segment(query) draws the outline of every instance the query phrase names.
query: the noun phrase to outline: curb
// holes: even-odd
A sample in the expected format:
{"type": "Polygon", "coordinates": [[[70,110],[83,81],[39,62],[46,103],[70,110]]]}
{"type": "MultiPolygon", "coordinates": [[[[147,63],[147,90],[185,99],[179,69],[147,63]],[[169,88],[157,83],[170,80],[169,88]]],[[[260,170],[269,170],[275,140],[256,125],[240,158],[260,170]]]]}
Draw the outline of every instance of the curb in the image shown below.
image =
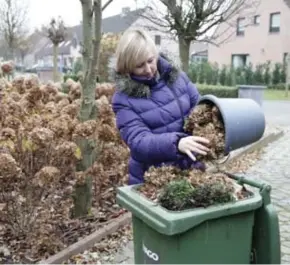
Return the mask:
{"type": "MultiPolygon", "coordinates": [[[[244,155],[250,153],[255,150],[258,150],[263,148],[269,144],[279,139],[284,135],[284,131],[278,131],[280,132],[275,132],[269,133],[269,134],[258,141],[246,147],[236,151],[236,153],[232,154],[226,162],[221,165],[224,166],[225,166],[244,155]]],[[[211,165],[206,171],[210,173],[212,172],[216,172],[217,168],[216,167],[211,165]]]]}
{"type": "Polygon", "coordinates": [[[42,260],[37,263],[40,264],[60,264],[65,261],[69,259],[71,256],[76,255],[90,248],[96,243],[100,241],[107,236],[115,232],[120,228],[131,223],[131,213],[126,213],[122,216],[117,218],[104,227],[98,230],[86,237],[71,245],[59,252],[45,260],[42,260]]]}

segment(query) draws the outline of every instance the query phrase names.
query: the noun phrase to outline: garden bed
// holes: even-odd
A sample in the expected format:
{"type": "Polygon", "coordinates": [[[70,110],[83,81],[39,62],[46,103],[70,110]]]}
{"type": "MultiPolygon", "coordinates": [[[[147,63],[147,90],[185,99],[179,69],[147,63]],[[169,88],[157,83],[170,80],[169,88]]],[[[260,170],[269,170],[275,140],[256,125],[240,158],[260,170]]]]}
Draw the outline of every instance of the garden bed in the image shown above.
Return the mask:
{"type": "Polygon", "coordinates": [[[112,220],[124,214],[124,210],[116,204],[116,188],[126,183],[127,162],[129,155],[129,150],[120,138],[116,128],[114,115],[107,95],[100,94],[114,91],[113,87],[96,88],[96,102],[99,112],[99,119],[79,122],[77,116],[80,105],[79,92],[81,84],[67,80],[68,94],[62,93],[59,87],[52,83],[43,86],[35,76],[25,78],[21,77],[14,79],[11,83],[1,79],[0,132],[0,227],[2,251],[0,258],[1,263],[34,263],[51,256],[106,225],[112,220]],[[74,189],[76,185],[81,184],[88,175],[92,177],[92,206],[88,216],[75,218],[72,210],[74,202],[74,189]],[[93,166],[85,171],[77,170],[77,166],[83,157],[77,143],[81,137],[97,143],[99,154],[93,166]]]}

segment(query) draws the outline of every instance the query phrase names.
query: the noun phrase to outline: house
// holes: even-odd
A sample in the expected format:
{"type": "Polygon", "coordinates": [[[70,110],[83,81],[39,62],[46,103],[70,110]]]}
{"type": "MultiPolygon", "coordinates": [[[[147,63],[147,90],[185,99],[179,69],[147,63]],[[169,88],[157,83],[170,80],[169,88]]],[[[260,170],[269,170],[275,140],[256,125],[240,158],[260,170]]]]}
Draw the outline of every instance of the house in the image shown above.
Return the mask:
{"type": "Polygon", "coordinates": [[[288,6],[286,0],[261,0],[257,6],[253,6],[250,10],[249,8],[238,14],[230,21],[228,21],[219,25],[215,33],[217,37],[217,42],[223,43],[219,46],[209,45],[208,50],[208,60],[211,62],[216,62],[220,65],[233,65],[234,67],[243,66],[249,63],[254,65],[266,63],[268,61],[282,63],[286,55],[290,50],[290,33],[287,29],[290,22],[290,6],[288,6]],[[228,37],[223,36],[222,32],[226,32],[228,25],[231,25],[231,33],[226,36],[228,37]],[[225,41],[223,42],[222,37],[225,41]]]}
{"type": "Polygon", "coordinates": [[[196,43],[192,43],[190,49],[190,61],[193,63],[207,62],[208,60],[208,43],[204,42],[194,42],[196,43]]]}
{"type": "MultiPolygon", "coordinates": [[[[71,68],[74,62],[77,58],[81,56],[79,50],[80,52],[80,43],[81,37],[79,33],[79,28],[76,26],[67,29],[67,36],[66,40],[59,44],[58,49],[58,64],[59,66],[71,68]]],[[[38,51],[34,53],[35,60],[35,64],[36,64],[40,67],[53,67],[53,45],[51,41],[45,36],[45,42],[38,51]]]]}
{"type": "MultiPolygon", "coordinates": [[[[65,41],[59,44],[58,51],[58,65],[63,66],[71,67],[76,60],[81,56],[81,44],[83,36],[82,35],[82,25],[80,24],[75,26],[67,28],[67,36],[65,41]]],[[[25,57],[25,66],[28,67],[36,66],[41,67],[52,67],[53,63],[53,46],[50,40],[43,34],[38,39],[38,45],[34,45],[35,49],[31,49],[30,53],[25,57]],[[29,56],[30,60],[26,60],[29,56]],[[34,58],[32,63],[31,58],[34,58]]],[[[102,31],[105,33],[109,32],[113,33],[117,33],[126,29],[137,19],[136,15],[134,11],[130,12],[127,8],[123,9],[121,14],[103,19],[102,24],[102,31]]],[[[34,33],[31,35],[38,35],[40,34],[34,33]]]]}
{"type": "MultiPolygon", "coordinates": [[[[102,22],[102,33],[120,33],[130,28],[143,28],[147,29],[150,35],[154,40],[159,50],[167,54],[174,60],[177,65],[180,65],[179,52],[179,47],[178,42],[170,33],[166,32],[162,29],[158,30],[158,27],[147,19],[145,17],[146,12],[153,12],[147,8],[132,10],[128,7],[123,8],[121,13],[110,17],[104,18],[102,22]]],[[[66,40],[59,45],[58,63],[62,66],[72,67],[73,64],[81,55],[80,51],[82,38],[82,24],[69,28],[68,29],[68,36],[66,40]]],[[[53,47],[51,41],[46,38],[45,44],[42,44],[40,49],[34,54],[35,58],[35,63],[40,66],[52,66],[53,60],[53,47]]],[[[191,60],[196,61],[207,60],[207,44],[201,43],[193,43],[190,48],[191,60]]]]}
{"type": "MultiPolygon", "coordinates": [[[[149,8],[145,10],[144,15],[140,15],[138,19],[130,26],[133,28],[144,28],[148,30],[150,36],[154,39],[157,46],[159,50],[166,54],[174,61],[176,65],[180,66],[181,64],[179,53],[179,46],[177,38],[168,32],[164,27],[156,25],[149,19],[146,19],[152,17],[152,14],[148,15],[147,16],[146,12],[153,12],[155,11],[149,8]]],[[[190,47],[189,53],[190,55],[189,62],[196,62],[207,61],[207,43],[203,42],[193,42],[190,47]]]]}
{"type": "MultiPolygon", "coordinates": [[[[43,45],[47,42],[47,38],[45,37],[44,36],[44,32],[37,30],[23,40],[24,41],[14,49],[14,57],[13,59],[17,69],[17,67],[27,66],[32,67],[35,62],[35,58],[34,54],[38,52],[39,49],[43,47],[43,45]]],[[[0,57],[2,57],[2,60],[11,60],[11,55],[9,54],[9,50],[6,42],[3,38],[0,41],[0,57]]]]}
{"type": "MultiPolygon", "coordinates": [[[[147,10],[143,9],[139,9],[131,11],[130,8],[126,7],[127,8],[123,8],[121,13],[117,15],[105,18],[102,21],[102,33],[120,33],[130,28],[147,28],[149,21],[139,15],[147,10]]],[[[63,66],[72,67],[73,63],[81,56],[80,49],[81,51],[82,31],[82,24],[69,28],[68,29],[68,36],[66,40],[59,45],[58,57],[58,61],[59,65],[63,66]]],[[[162,33],[158,31],[150,30],[150,36],[154,39],[157,46],[164,52],[174,54],[174,60],[177,60],[179,57],[178,46],[178,42],[172,38],[170,34],[166,33],[162,33]]],[[[46,43],[42,47],[39,51],[35,53],[35,62],[40,66],[52,66],[53,62],[53,46],[50,40],[47,39],[46,43]]]]}

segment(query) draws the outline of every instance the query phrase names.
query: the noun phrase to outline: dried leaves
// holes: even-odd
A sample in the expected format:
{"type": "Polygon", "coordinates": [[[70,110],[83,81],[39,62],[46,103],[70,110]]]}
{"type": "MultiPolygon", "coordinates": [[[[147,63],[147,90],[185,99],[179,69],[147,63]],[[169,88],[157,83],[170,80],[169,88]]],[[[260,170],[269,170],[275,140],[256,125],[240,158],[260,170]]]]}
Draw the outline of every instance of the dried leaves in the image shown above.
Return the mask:
{"type": "Polygon", "coordinates": [[[6,62],[2,62],[0,65],[1,65],[1,69],[4,74],[9,74],[13,71],[14,67],[14,65],[12,61],[8,61],[6,62]]]}
{"type": "Polygon", "coordinates": [[[237,186],[237,184],[222,173],[213,174],[201,172],[197,170],[181,170],[168,166],[164,166],[156,168],[152,167],[145,173],[145,184],[140,187],[139,191],[148,198],[158,203],[162,206],[170,210],[177,211],[199,207],[206,207],[217,204],[229,202],[238,199],[244,198],[250,194],[242,191],[244,187],[237,186]]]}
{"type": "Polygon", "coordinates": [[[15,78],[12,83],[4,82],[1,92],[0,117],[0,203],[4,205],[0,215],[0,225],[3,224],[3,228],[0,232],[0,237],[11,253],[10,259],[14,262],[34,262],[53,254],[70,244],[75,242],[81,237],[90,233],[112,218],[117,217],[124,212],[116,203],[115,198],[116,188],[124,184],[126,180],[129,151],[126,145],[122,141],[116,127],[114,114],[107,96],[114,91],[113,86],[108,84],[98,86],[98,96],[103,95],[96,100],[99,115],[97,120],[91,120],[84,122],[79,122],[77,117],[80,105],[80,83],[67,81],[69,88],[68,96],[61,92],[59,85],[51,83],[41,85],[37,76],[15,78]],[[77,181],[89,174],[92,176],[94,190],[92,214],[88,218],[78,219],[71,219],[72,193],[77,181]],[[81,137],[89,138],[98,144],[99,155],[93,166],[85,172],[76,172],[76,163],[83,157],[76,140],[81,137]]]}
{"type": "Polygon", "coordinates": [[[124,227],[119,229],[119,230],[103,239],[99,242],[94,245],[90,250],[87,250],[82,253],[73,256],[67,261],[63,263],[65,264],[120,264],[119,260],[120,258],[115,255],[133,239],[133,232],[131,226],[124,226],[124,227]]]}
{"type": "MultiPolygon", "coordinates": [[[[228,202],[248,196],[249,194],[242,189],[237,187],[233,181],[223,174],[214,174],[198,171],[197,169],[191,170],[180,170],[173,167],[164,166],[157,168],[151,167],[145,174],[145,183],[138,190],[148,198],[158,203],[169,210],[181,210],[198,207],[205,207],[216,204],[228,202]]],[[[184,125],[184,130],[196,136],[201,136],[209,139],[210,143],[209,147],[211,151],[205,156],[197,155],[197,159],[206,162],[219,159],[224,156],[225,142],[225,134],[223,121],[218,108],[211,103],[204,103],[197,106],[190,114],[184,125]]]]}
{"type": "Polygon", "coordinates": [[[221,115],[217,107],[206,103],[202,103],[204,104],[197,105],[190,114],[184,125],[184,130],[189,133],[195,136],[199,136],[207,138],[210,142],[209,146],[210,150],[206,156],[197,155],[197,159],[201,161],[205,161],[214,160],[224,157],[225,141],[225,136],[224,127],[221,115]]]}
{"type": "MultiPolygon", "coordinates": [[[[183,171],[173,167],[164,166],[159,168],[151,167],[145,174],[145,184],[140,187],[139,191],[144,195],[151,200],[161,204],[165,208],[173,210],[178,210],[197,207],[205,207],[219,203],[230,201],[234,199],[242,199],[251,195],[244,187],[239,187],[230,179],[222,174],[216,174],[204,173],[197,170],[183,171]]],[[[196,107],[189,116],[184,126],[185,131],[192,133],[194,135],[205,137],[209,139],[211,144],[210,147],[211,150],[207,156],[199,156],[198,160],[211,161],[222,157],[224,152],[224,146],[225,136],[222,118],[217,107],[207,104],[201,104],[196,107]]],[[[253,158],[257,153],[244,156],[231,165],[230,171],[243,171],[255,162],[253,158]]]]}
{"type": "Polygon", "coordinates": [[[0,153],[0,175],[3,179],[7,179],[8,182],[10,180],[8,179],[18,176],[19,173],[21,169],[18,166],[16,161],[11,154],[2,152],[4,153],[0,153]]]}
{"type": "MultiPolygon", "coordinates": [[[[98,84],[100,83],[96,84],[95,93],[95,99],[99,99],[104,96],[105,97],[107,98],[110,103],[115,90],[115,86],[110,83],[106,83],[98,84]]],[[[67,79],[65,84],[64,84],[66,89],[68,92],[68,99],[71,101],[73,101],[80,98],[81,96],[81,86],[80,82],[76,82],[71,79],[67,79]]]]}

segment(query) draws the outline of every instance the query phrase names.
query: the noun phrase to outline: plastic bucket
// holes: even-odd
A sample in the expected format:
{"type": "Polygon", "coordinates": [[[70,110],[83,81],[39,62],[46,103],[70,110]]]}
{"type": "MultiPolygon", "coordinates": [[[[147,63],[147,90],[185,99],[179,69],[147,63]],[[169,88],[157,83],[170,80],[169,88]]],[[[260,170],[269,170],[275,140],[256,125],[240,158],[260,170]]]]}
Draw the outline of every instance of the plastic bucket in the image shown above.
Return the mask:
{"type": "Polygon", "coordinates": [[[261,139],[264,133],[266,124],[265,117],[262,109],[259,104],[255,101],[251,99],[245,98],[219,98],[213,95],[203,95],[200,99],[198,104],[206,103],[210,103],[215,105],[219,110],[221,114],[223,121],[225,129],[225,155],[227,155],[230,151],[235,150],[253,143],[261,139]]]}

